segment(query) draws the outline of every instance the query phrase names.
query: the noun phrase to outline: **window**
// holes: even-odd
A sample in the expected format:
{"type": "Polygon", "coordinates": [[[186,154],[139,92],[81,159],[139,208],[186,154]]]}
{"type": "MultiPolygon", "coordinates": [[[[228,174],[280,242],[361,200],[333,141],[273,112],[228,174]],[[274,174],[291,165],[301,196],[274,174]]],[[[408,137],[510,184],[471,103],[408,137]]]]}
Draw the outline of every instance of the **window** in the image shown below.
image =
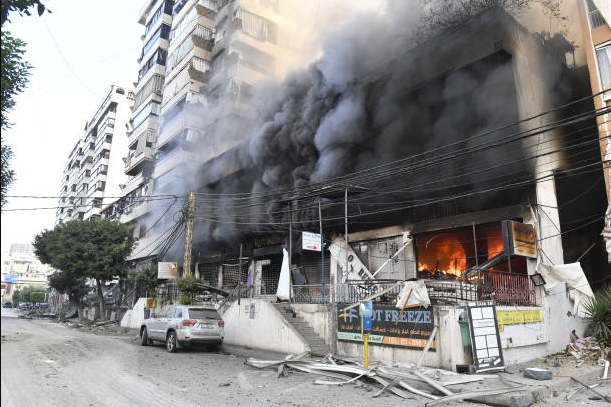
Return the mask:
{"type": "Polygon", "coordinates": [[[222,319],[218,312],[212,309],[196,308],[188,308],[189,318],[194,319],[203,319],[220,320],[222,319]]]}
{"type": "Polygon", "coordinates": [[[143,48],[142,53],[142,57],[146,55],[153,47],[159,38],[168,40],[171,29],[170,25],[162,24],[155,33],[147,42],[143,48]]]}
{"type": "Polygon", "coordinates": [[[160,65],[165,66],[167,57],[167,51],[160,49],[159,48],[143,66],[139,72],[138,80],[140,81],[155,64],[159,64],[160,65]]]}
{"type": "Polygon", "coordinates": [[[150,20],[145,29],[145,36],[159,19],[162,15],[162,14],[166,14],[171,15],[172,11],[173,1],[169,0],[170,1],[163,2],[156,11],[155,13],[150,20]]]}
{"type": "Polygon", "coordinates": [[[174,315],[174,318],[182,318],[182,309],[178,308],[177,308],[174,315]]]}
{"type": "Polygon", "coordinates": [[[105,187],[105,182],[103,181],[98,181],[96,184],[96,190],[99,191],[104,191],[105,187]]]}
{"type": "Polygon", "coordinates": [[[151,101],[134,116],[132,120],[132,128],[135,129],[150,115],[158,116],[160,112],[160,104],[155,101],[151,101]]]}
{"type": "Polygon", "coordinates": [[[597,49],[596,52],[601,83],[602,90],[609,90],[611,87],[611,44],[604,47],[597,49]]]}

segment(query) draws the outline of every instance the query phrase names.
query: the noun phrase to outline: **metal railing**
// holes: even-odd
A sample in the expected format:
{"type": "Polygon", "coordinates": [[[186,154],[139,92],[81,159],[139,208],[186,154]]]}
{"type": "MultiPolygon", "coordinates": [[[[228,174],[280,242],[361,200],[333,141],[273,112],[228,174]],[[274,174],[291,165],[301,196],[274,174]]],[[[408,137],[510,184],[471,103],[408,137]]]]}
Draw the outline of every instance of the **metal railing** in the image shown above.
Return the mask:
{"type": "Polygon", "coordinates": [[[594,29],[604,25],[607,24],[605,20],[600,11],[600,10],[596,9],[596,10],[591,11],[588,13],[591,26],[592,29],[594,29]]]}
{"type": "Polygon", "coordinates": [[[533,283],[528,275],[502,272],[487,272],[483,274],[483,281],[480,283],[482,287],[482,294],[490,299],[494,300],[497,304],[510,305],[521,305],[525,306],[532,305],[536,305],[535,289],[533,283]]]}
{"type": "MultiPolygon", "coordinates": [[[[449,304],[461,304],[468,301],[494,300],[497,304],[530,306],[536,304],[536,299],[534,285],[528,275],[502,272],[485,272],[479,277],[475,277],[468,281],[456,280],[424,280],[432,304],[440,305],[449,304]]],[[[389,303],[394,304],[403,286],[396,281],[381,280],[365,281],[353,281],[332,286],[326,284],[323,293],[321,285],[293,285],[293,302],[298,303],[308,303],[315,304],[335,302],[350,303],[357,302],[369,296],[388,291],[373,300],[374,302],[389,303]]]]}

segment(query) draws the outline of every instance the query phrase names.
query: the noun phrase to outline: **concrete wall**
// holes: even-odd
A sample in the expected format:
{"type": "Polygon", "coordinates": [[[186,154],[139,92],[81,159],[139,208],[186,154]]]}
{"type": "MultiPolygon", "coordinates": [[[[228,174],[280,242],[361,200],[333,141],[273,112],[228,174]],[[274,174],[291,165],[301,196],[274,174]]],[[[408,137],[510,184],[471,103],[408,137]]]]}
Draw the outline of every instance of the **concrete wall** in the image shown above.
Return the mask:
{"type": "Polygon", "coordinates": [[[146,307],[147,298],[139,298],[135,305],[131,310],[127,310],[121,319],[120,324],[122,327],[133,328],[140,328],[144,319],[144,310],[146,307]]]}
{"type": "Polygon", "coordinates": [[[268,301],[257,299],[242,299],[240,305],[235,301],[223,315],[225,323],[225,343],[235,345],[290,354],[296,354],[309,350],[308,345],[298,332],[291,326],[280,312],[268,301]]]}

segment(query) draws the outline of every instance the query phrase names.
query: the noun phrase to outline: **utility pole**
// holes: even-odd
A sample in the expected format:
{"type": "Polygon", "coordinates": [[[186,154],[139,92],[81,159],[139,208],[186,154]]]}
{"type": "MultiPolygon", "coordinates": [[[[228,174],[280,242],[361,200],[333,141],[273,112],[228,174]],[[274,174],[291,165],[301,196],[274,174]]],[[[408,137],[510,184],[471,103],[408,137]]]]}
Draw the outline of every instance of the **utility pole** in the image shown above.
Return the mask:
{"type": "Polygon", "coordinates": [[[189,194],[187,205],[186,223],[185,242],[185,249],[183,267],[183,277],[192,277],[191,268],[192,258],[193,236],[194,221],[195,203],[195,195],[192,190],[189,194]]]}
{"type": "Polygon", "coordinates": [[[345,267],[344,272],[346,277],[348,274],[348,250],[349,246],[348,235],[348,188],[346,185],[345,192],[345,267]]]}
{"type": "Polygon", "coordinates": [[[322,222],[321,199],[319,196],[318,208],[319,214],[319,231],[320,237],[321,259],[321,301],[324,305],[325,299],[325,291],[324,268],[324,242],[322,222]]]}
{"type": "Polygon", "coordinates": [[[289,257],[289,262],[288,260],[289,266],[289,288],[288,303],[291,304],[292,290],[292,269],[291,271],[292,263],[292,202],[289,202],[289,257]]]}
{"type": "Polygon", "coordinates": [[[239,250],[239,254],[238,265],[239,269],[238,290],[238,305],[240,305],[240,303],[242,292],[242,263],[243,249],[243,245],[244,244],[240,243],[239,250]]]}

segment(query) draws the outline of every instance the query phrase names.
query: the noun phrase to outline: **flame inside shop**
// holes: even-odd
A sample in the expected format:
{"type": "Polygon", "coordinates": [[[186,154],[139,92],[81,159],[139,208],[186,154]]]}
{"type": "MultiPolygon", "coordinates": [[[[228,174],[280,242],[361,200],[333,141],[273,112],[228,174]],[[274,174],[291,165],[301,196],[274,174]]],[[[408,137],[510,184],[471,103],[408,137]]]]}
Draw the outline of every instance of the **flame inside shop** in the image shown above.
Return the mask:
{"type": "MultiPolygon", "coordinates": [[[[419,278],[455,279],[469,270],[498,256],[502,256],[505,250],[500,222],[482,225],[423,233],[416,235],[418,274],[419,278]]],[[[526,260],[522,257],[512,257],[511,262],[511,268],[506,259],[488,268],[489,270],[502,271],[508,271],[526,274],[526,260]]]]}

